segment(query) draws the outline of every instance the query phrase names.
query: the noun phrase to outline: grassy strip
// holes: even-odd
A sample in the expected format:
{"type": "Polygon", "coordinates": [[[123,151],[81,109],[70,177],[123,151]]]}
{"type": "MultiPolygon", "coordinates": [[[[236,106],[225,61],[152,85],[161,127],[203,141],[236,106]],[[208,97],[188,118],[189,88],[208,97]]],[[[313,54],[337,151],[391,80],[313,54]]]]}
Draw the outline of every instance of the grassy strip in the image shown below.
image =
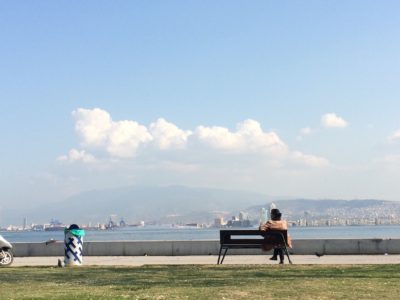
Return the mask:
{"type": "Polygon", "coordinates": [[[4,268],[0,269],[0,299],[140,299],[374,299],[395,299],[400,293],[400,265],[327,266],[316,265],[310,266],[289,265],[281,266],[267,266],[227,265],[217,266],[182,265],[176,266],[114,267],[91,267],[69,268],[41,267],[26,267],[4,268]]]}

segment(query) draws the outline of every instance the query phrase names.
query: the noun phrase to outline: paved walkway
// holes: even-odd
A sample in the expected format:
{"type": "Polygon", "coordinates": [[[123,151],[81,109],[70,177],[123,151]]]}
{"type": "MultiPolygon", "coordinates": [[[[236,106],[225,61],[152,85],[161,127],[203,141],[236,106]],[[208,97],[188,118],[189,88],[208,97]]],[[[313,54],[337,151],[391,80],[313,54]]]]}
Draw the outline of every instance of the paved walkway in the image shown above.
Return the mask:
{"type": "MultiPolygon", "coordinates": [[[[88,266],[95,265],[135,266],[150,265],[162,265],[169,264],[173,265],[188,264],[216,264],[218,256],[106,256],[102,257],[98,256],[86,256],[84,259],[84,265],[88,266]]],[[[400,255],[326,255],[319,257],[312,255],[292,255],[291,258],[294,264],[400,264],[400,255]]],[[[223,264],[277,264],[277,262],[268,260],[268,256],[260,255],[227,255],[223,264]]],[[[12,266],[56,266],[58,258],[64,259],[62,257],[16,257],[12,266]]]]}

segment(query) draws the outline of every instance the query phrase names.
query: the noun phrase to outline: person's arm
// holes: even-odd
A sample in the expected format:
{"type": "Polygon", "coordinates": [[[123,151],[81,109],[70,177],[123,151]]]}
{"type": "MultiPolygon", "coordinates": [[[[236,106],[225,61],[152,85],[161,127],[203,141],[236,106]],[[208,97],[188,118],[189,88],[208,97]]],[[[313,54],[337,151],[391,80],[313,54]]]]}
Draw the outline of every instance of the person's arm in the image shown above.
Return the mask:
{"type": "Polygon", "coordinates": [[[270,221],[267,221],[267,222],[259,226],[261,227],[259,228],[261,231],[265,231],[269,229],[270,229],[271,225],[270,221]]]}

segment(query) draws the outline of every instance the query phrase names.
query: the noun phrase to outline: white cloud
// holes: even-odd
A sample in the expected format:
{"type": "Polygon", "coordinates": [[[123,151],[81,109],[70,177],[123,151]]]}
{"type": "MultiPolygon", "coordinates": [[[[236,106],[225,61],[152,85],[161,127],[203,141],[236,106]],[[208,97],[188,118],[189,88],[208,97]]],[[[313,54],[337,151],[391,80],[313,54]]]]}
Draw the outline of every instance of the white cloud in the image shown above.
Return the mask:
{"type": "Polygon", "coordinates": [[[149,142],[153,139],[151,135],[145,126],[141,125],[136,122],[132,121],[120,121],[118,122],[114,122],[108,135],[108,141],[106,149],[110,155],[117,157],[127,158],[135,156],[139,147],[149,142]]]}
{"type": "Polygon", "coordinates": [[[238,124],[238,135],[242,137],[246,142],[249,148],[254,151],[259,151],[259,150],[275,154],[286,154],[287,150],[287,147],[275,132],[269,132],[265,133],[262,129],[260,123],[254,120],[250,119],[238,124]]]}
{"type": "Polygon", "coordinates": [[[321,118],[321,123],[324,127],[329,128],[344,128],[348,126],[348,122],[346,121],[342,118],[338,116],[334,113],[330,113],[323,115],[321,118]]]}
{"type": "Polygon", "coordinates": [[[325,158],[312,155],[305,154],[301,152],[296,151],[292,153],[292,159],[297,162],[308,166],[315,167],[325,167],[330,165],[329,161],[325,158]]]}
{"type": "Polygon", "coordinates": [[[216,149],[227,150],[238,150],[244,147],[241,140],[237,138],[237,136],[226,128],[217,126],[210,127],[198,126],[195,133],[197,139],[202,143],[216,149]]]}
{"type": "Polygon", "coordinates": [[[233,189],[245,189],[263,191],[267,193],[295,193],[305,191],[308,187],[313,192],[323,184],[327,182],[324,176],[336,171],[326,158],[292,149],[286,144],[275,130],[265,130],[260,122],[250,119],[239,122],[233,129],[222,126],[201,125],[190,128],[181,128],[173,123],[162,118],[157,119],[145,125],[132,119],[124,120],[114,120],[108,112],[101,109],[88,109],[78,108],[73,113],[79,146],[69,151],[72,147],[65,149],[68,154],[58,157],[59,163],[56,171],[61,179],[59,185],[65,185],[65,194],[75,193],[80,190],[128,185],[174,185],[203,186],[233,189]],[[64,178],[74,178],[69,183],[64,178]]]}
{"type": "Polygon", "coordinates": [[[106,143],[109,131],[112,126],[112,121],[109,113],[101,109],[97,108],[91,110],[79,108],[72,113],[76,121],[75,128],[76,131],[80,137],[83,144],[90,146],[100,146],[106,143]]]}
{"type": "Polygon", "coordinates": [[[162,150],[175,149],[182,149],[186,147],[187,142],[188,138],[193,133],[190,131],[185,131],[178,128],[175,124],[168,122],[164,118],[160,118],[155,122],[150,124],[150,132],[153,138],[153,142],[158,148],[162,150]]]}
{"type": "MultiPolygon", "coordinates": [[[[202,164],[211,165],[219,162],[223,165],[229,165],[233,159],[235,163],[270,164],[279,167],[300,165],[314,167],[325,167],[330,163],[324,158],[290,150],[288,146],[283,142],[276,132],[263,130],[260,123],[255,120],[249,119],[237,124],[236,129],[232,131],[226,127],[216,126],[198,126],[194,132],[182,129],[172,123],[160,118],[146,127],[133,120],[113,121],[109,113],[99,108],[87,109],[80,108],[72,112],[76,122],[75,127],[83,150],[72,149],[67,155],[61,156],[57,160],[71,162],[80,161],[86,163],[97,161],[93,156],[85,151],[92,148],[100,155],[113,159],[128,158],[135,158],[135,163],[143,163],[144,153],[155,164],[159,166],[167,159],[172,166],[190,166],[191,171],[193,165],[198,166],[202,164]],[[176,155],[172,152],[165,156],[156,151],[172,150],[185,150],[176,155]],[[234,156],[226,156],[227,152],[234,156]]],[[[311,134],[311,128],[303,128],[302,133],[311,134]]]]}
{"type": "Polygon", "coordinates": [[[395,141],[400,140],[400,129],[398,129],[398,130],[393,133],[393,134],[388,137],[388,139],[390,142],[394,142],[395,141]]]}
{"type": "Polygon", "coordinates": [[[92,163],[96,162],[96,160],[94,156],[88,153],[84,150],[78,151],[80,150],[72,149],[68,152],[68,154],[67,155],[63,155],[58,157],[57,161],[72,162],[70,163],[81,161],[79,162],[88,163],[92,163]]]}
{"type": "Polygon", "coordinates": [[[111,155],[117,157],[134,157],[139,147],[144,144],[152,140],[152,137],[145,126],[139,124],[133,121],[122,121],[114,122],[107,111],[97,108],[91,110],[80,108],[73,112],[73,115],[76,121],[75,129],[81,139],[81,143],[83,146],[100,148],[105,150],[111,155]]]}
{"type": "Polygon", "coordinates": [[[199,126],[196,130],[195,134],[200,142],[212,148],[217,149],[236,152],[252,152],[267,153],[279,155],[287,153],[287,147],[281,140],[275,132],[264,132],[261,127],[260,123],[254,120],[248,119],[243,122],[238,124],[236,132],[232,132],[228,129],[224,127],[209,127],[199,126]]]}

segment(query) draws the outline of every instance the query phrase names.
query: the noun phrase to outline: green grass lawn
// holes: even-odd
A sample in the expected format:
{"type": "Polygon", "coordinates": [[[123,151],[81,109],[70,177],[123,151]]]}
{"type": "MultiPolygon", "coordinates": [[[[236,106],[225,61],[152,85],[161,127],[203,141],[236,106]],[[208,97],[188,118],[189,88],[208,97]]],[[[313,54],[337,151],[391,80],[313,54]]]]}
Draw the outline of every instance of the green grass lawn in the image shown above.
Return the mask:
{"type": "Polygon", "coordinates": [[[45,267],[24,267],[0,268],[0,299],[141,299],[399,299],[400,291],[400,265],[386,265],[326,266],[316,265],[309,266],[293,265],[275,266],[267,265],[217,265],[207,265],[203,266],[193,265],[171,266],[113,267],[89,267],[67,268],[45,267]]]}

